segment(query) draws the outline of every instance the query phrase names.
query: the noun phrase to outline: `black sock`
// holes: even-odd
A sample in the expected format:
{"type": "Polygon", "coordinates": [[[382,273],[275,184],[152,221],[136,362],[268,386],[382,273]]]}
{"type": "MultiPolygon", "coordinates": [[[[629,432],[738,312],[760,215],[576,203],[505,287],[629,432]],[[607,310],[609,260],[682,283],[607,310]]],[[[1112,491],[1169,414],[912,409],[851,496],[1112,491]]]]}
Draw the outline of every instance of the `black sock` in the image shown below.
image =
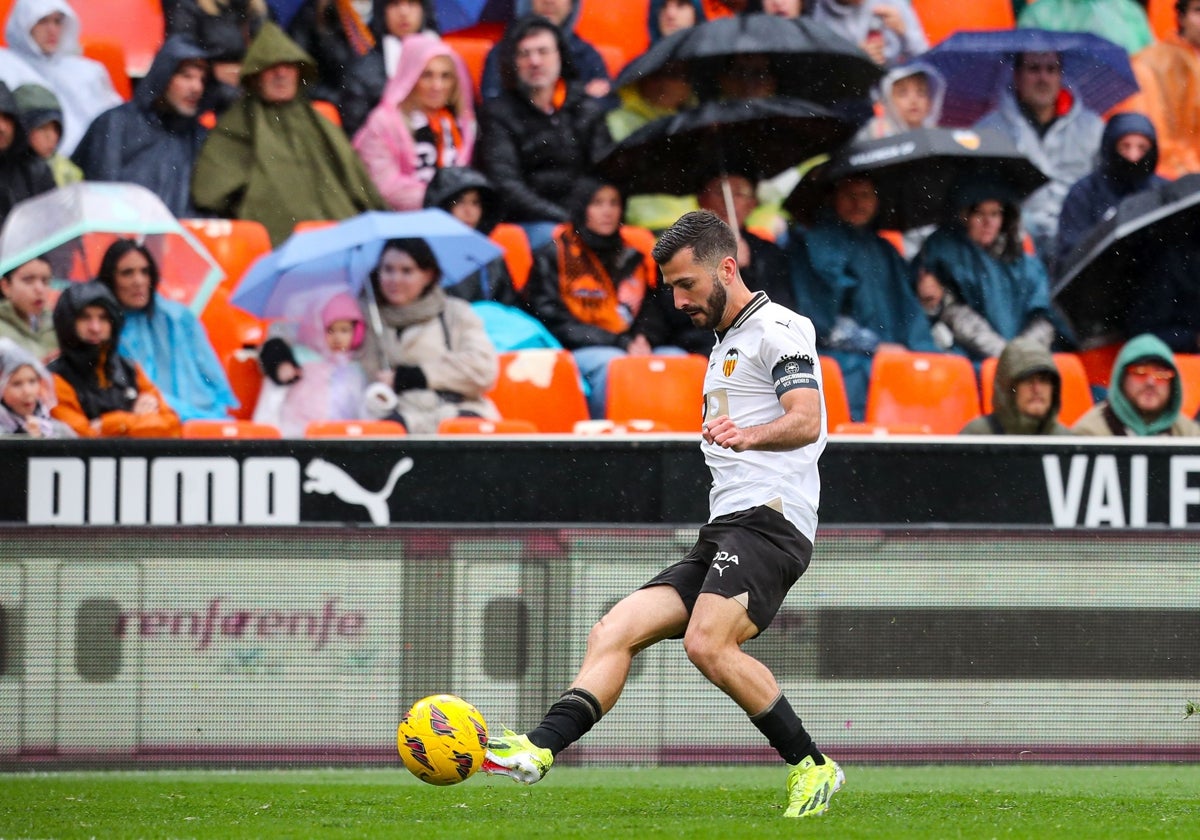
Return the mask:
{"type": "Polygon", "coordinates": [[[570,688],[548,710],[541,723],[527,734],[531,742],[538,747],[548,748],[556,755],[589,731],[603,714],[600,703],[595,696],[580,688],[570,688]]]}
{"type": "Polygon", "coordinates": [[[775,748],[786,762],[791,765],[799,764],[805,757],[811,756],[816,764],[825,764],[825,759],[817,748],[788,701],[781,692],[773,702],[764,710],[750,717],[751,722],[766,736],[771,746],[775,748]]]}

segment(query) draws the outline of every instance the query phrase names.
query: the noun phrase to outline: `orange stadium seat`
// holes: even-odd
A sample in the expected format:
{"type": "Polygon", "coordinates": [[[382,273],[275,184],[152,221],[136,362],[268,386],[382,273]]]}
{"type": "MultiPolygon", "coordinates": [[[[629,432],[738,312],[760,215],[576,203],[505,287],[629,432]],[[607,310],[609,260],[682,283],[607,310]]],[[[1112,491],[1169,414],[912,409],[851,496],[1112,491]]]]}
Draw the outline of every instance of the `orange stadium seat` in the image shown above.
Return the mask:
{"type": "Polygon", "coordinates": [[[235,290],[245,272],[254,261],[271,250],[269,235],[265,227],[260,222],[249,220],[212,219],[180,219],[181,224],[201,242],[222,269],[226,276],[220,285],[230,294],[235,290]]]}
{"type": "Polygon", "coordinates": [[[488,395],[504,418],[532,421],[542,433],[571,433],[577,421],[588,419],[589,415],[578,369],[570,352],[562,349],[529,349],[504,352],[499,355],[499,374],[496,385],[488,395]]]}
{"type": "Polygon", "coordinates": [[[936,434],[956,434],[971,420],[980,414],[980,402],[974,368],[965,357],[946,354],[899,351],[875,353],[867,397],[866,422],[891,427],[897,424],[925,424],[936,434]]]}
{"type": "Polygon", "coordinates": [[[614,77],[625,64],[645,51],[649,46],[649,32],[648,28],[649,0],[608,0],[601,2],[589,2],[577,4],[580,10],[575,27],[576,34],[595,46],[605,61],[610,73],[614,77]]]}
{"type": "Polygon", "coordinates": [[[495,42],[488,38],[475,35],[466,35],[462,33],[451,33],[442,35],[443,41],[462,59],[472,80],[474,91],[474,97],[477,102],[481,99],[481,82],[486,59],[495,42]]]}
{"type": "Polygon", "coordinates": [[[1146,10],[1149,21],[1154,37],[1160,40],[1170,35],[1177,33],[1178,29],[1175,7],[1175,0],[1149,0],[1146,10]]]}
{"type": "Polygon", "coordinates": [[[1183,390],[1183,396],[1182,413],[1189,418],[1194,418],[1200,408],[1200,354],[1175,354],[1176,366],[1180,373],[1183,390]]]}
{"type": "Polygon", "coordinates": [[[1110,381],[1112,368],[1121,348],[1121,343],[1112,343],[1103,346],[1077,352],[1085,368],[1090,384],[1107,387],[1110,381]]]}
{"type": "Polygon", "coordinates": [[[222,287],[218,287],[199,318],[229,380],[232,389],[239,402],[239,407],[231,412],[235,418],[247,420],[252,416],[263,383],[263,375],[258,362],[256,348],[266,339],[266,324],[255,316],[229,303],[229,291],[222,287]]]}
{"type": "Polygon", "coordinates": [[[518,293],[522,292],[527,282],[533,261],[531,248],[525,230],[518,225],[510,223],[498,223],[488,237],[503,249],[505,262],[515,289],[518,293]]]}
{"type": "Polygon", "coordinates": [[[272,425],[237,419],[221,420],[194,419],[184,422],[182,428],[182,437],[189,439],[278,439],[282,437],[280,430],[272,425]]]}
{"type": "Polygon", "coordinates": [[[534,434],[538,433],[538,426],[530,420],[508,419],[490,420],[478,417],[456,417],[444,420],[440,422],[437,430],[439,434],[448,435],[475,435],[534,434]]]}
{"type": "Polygon", "coordinates": [[[932,429],[927,424],[905,423],[880,424],[865,422],[849,422],[840,424],[831,431],[837,435],[856,435],[885,436],[893,434],[899,435],[932,434],[932,429]]]}
{"type": "Polygon", "coordinates": [[[407,428],[401,423],[394,420],[330,420],[310,422],[305,428],[305,438],[343,438],[402,436],[407,435],[407,428]]]}
{"type": "Polygon", "coordinates": [[[974,30],[1009,29],[1015,27],[1015,19],[1011,0],[936,0],[913,0],[912,6],[922,24],[930,45],[934,46],[957,31],[974,30]]]}
{"type": "Polygon", "coordinates": [[[128,77],[139,78],[144,76],[164,41],[165,26],[161,0],[121,0],[119,13],[113,3],[100,0],[76,0],[71,4],[80,22],[81,41],[85,42],[90,39],[104,39],[122,45],[124,52],[128,77]]]}
{"type": "Polygon", "coordinates": [[[670,431],[691,432],[700,430],[703,411],[703,383],[708,364],[708,358],[695,353],[684,356],[625,356],[614,359],[608,364],[606,417],[619,425],[637,420],[649,420],[670,431]]]}
{"type": "Polygon", "coordinates": [[[302,233],[308,231],[318,230],[338,224],[336,220],[311,219],[313,220],[302,220],[295,223],[292,233],[302,233]]]}
{"type": "Polygon", "coordinates": [[[334,103],[326,100],[314,100],[310,103],[315,111],[325,117],[337,127],[342,127],[342,120],[337,107],[334,103]]]}
{"type": "MultiPolygon", "coordinates": [[[[1092,406],[1094,402],[1086,370],[1080,357],[1073,353],[1055,353],[1054,360],[1062,382],[1059,421],[1065,425],[1070,426],[1092,406]]],[[[993,409],[993,386],[998,361],[997,357],[989,357],[980,364],[980,385],[983,413],[990,413],[993,409]]]]}
{"type": "Polygon", "coordinates": [[[835,359],[828,357],[821,357],[820,361],[824,391],[823,395],[827,418],[827,429],[831,431],[842,425],[852,422],[844,379],[839,363],[835,359]]]}
{"type": "Polygon", "coordinates": [[[131,99],[133,90],[132,83],[127,69],[128,65],[125,50],[121,43],[110,39],[85,37],[80,40],[83,55],[103,64],[108,72],[115,91],[127,102],[131,99]]]}

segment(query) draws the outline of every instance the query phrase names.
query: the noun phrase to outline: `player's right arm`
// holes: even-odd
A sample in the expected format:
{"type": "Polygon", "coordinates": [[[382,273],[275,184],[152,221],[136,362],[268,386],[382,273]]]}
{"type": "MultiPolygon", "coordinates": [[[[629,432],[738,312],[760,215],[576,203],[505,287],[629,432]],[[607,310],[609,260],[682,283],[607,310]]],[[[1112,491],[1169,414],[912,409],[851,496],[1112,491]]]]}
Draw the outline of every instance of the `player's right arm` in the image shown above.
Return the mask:
{"type": "Polygon", "coordinates": [[[778,397],[784,413],[768,423],[741,428],[727,415],[723,414],[706,422],[702,432],[705,441],[739,452],[747,450],[782,451],[796,449],[816,442],[820,434],[822,406],[820,392],[816,387],[787,390],[778,397]]]}

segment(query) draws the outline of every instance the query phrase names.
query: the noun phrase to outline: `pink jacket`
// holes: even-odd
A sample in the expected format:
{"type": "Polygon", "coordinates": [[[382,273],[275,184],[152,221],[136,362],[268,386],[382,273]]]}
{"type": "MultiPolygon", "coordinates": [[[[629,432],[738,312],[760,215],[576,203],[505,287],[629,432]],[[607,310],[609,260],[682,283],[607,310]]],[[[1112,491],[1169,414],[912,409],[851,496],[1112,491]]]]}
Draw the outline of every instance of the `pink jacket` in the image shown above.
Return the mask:
{"type": "Polygon", "coordinates": [[[386,85],[379,104],[373,109],[353,140],[353,145],[384,200],[395,210],[413,210],[422,208],[426,182],[417,177],[415,145],[402,107],[429,61],[436,56],[447,56],[455,63],[458,79],[458,122],[463,144],[455,165],[466,166],[470,164],[477,131],[473,102],[473,86],[463,61],[450,47],[432,34],[420,33],[404,37],[401,57],[395,73],[386,85]]]}

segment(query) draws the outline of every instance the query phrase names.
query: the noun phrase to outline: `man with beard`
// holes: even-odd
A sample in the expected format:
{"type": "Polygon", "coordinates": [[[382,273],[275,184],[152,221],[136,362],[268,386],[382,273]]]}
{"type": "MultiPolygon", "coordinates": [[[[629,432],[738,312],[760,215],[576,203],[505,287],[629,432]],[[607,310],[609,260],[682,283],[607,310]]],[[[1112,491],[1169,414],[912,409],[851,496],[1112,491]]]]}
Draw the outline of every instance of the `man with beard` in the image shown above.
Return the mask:
{"type": "Polygon", "coordinates": [[[159,196],[175,216],[184,217],[195,215],[190,199],[191,172],[208,132],[199,122],[200,104],[210,77],[209,61],[201,48],[179,36],[171,36],[157,54],[149,70],[138,86],[133,99],[102,113],[93,121],[72,156],[73,162],[82,169],[87,180],[138,183],[159,196]]]}
{"type": "Polygon", "coordinates": [[[652,253],[676,304],[698,326],[714,330],[716,338],[704,384],[703,453],[711,471],[710,518],[691,553],[618,603],[592,628],[582,666],[572,684],[533,730],[521,735],[507,730],[491,738],[483,770],[529,784],[539,781],[552,766],[555,755],[585,734],[617,702],[637,652],[667,638],[682,638],[688,657],[704,676],[733,699],[789,765],[786,818],[821,815],[845,779],[837,764],[820,753],[767,667],[742,650],[742,645],[766,629],[793,584],[804,573],[812,554],[819,496],[818,460],[827,439],[813,324],[745,285],[738,272],[737,241],[731,228],[709,211],[685,213],[659,240],[652,253]]]}
{"type": "Polygon", "coordinates": [[[1200,424],[1182,414],[1183,386],[1173,353],[1163,341],[1151,334],[1141,334],[1129,340],[1122,348],[1115,361],[1107,399],[1096,404],[1071,427],[1075,435],[1108,436],[1200,436],[1200,424]]]}

